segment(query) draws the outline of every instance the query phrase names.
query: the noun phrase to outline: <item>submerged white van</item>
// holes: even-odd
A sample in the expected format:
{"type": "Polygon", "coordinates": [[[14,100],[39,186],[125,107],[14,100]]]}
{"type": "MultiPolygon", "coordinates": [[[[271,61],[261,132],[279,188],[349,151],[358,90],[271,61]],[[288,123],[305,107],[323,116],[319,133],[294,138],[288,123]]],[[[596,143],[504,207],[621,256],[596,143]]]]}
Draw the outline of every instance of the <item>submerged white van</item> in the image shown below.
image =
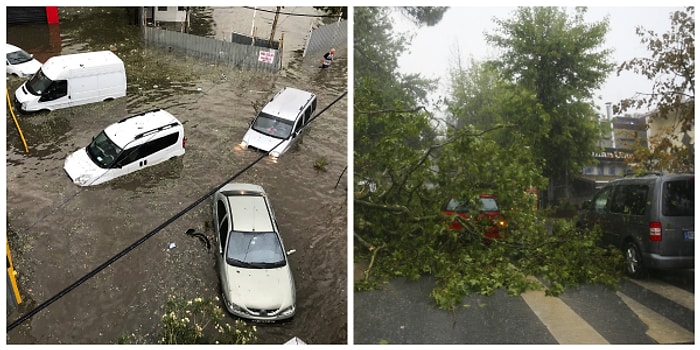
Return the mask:
{"type": "Polygon", "coordinates": [[[304,127],[311,118],[317,106],[317,96],[310,92],[290,87],[285,87],[274,96],[263,108],[253,121],[249,129],[244,136],[241,144],[242,148],[251,148],[268,153],[272,158],[277,158],[292,147],[298,140],[304,127]]]}
{"type": "Polygon", "coordinates": [[[166,161],[172,158],[184,155],[186,140],[182,123],[167,111],[160,109],[151,111],[127,117],[109,126],[92,139],[89,145],[69,155],[66,159],[64,165],[64,170],[72,182],[80,186],[89,186],[101,184],[113,179],[166,161]]]}
{"type": "Polygon", "coordinates": [[[48,111],[90,103],[115,99],[126,95],[126,75],[124,65],[121,59],[111,51],[94,52],[62,55],[49,58],[31,78],[15,91],[15,105],[23,112],[47,110],[48,111]]]}

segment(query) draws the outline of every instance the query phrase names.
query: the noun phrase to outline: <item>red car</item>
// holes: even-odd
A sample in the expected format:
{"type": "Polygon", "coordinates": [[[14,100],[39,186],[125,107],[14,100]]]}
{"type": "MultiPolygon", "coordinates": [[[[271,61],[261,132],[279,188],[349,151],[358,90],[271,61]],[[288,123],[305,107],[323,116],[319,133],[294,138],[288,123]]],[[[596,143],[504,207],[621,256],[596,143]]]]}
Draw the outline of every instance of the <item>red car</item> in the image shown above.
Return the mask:
{"type": "MultiPolygon", "coordinates": [[[[481,194],[479,197],[479,211],[478,224],[482,226],[481,220],[488,220],[484,234],[485,237],[495,239],[504,238],[507,232],[507,223],[505,219],[500,213],[496,196],[488,194],[481,194]]],[[[469,204],[467,201],[460,200],[453,198],[447,204],[443,210],[444,214],[450,216],[457,215],[467,220],[471,219],[469,204]]],[[[449,225],[450,228],[458,231],[462,231],[465,229],[456,217],[449,225]]]]}

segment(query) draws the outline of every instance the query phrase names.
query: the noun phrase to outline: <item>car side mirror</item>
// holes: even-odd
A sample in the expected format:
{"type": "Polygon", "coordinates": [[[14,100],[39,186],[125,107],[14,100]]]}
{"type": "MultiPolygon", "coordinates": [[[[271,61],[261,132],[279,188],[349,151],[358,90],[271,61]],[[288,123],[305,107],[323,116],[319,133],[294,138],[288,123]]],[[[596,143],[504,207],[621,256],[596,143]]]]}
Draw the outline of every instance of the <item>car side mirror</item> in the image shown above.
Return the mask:
{"type": "Polygon", "coordinates": [[[289,256],[295,253],[297,251],[294,249],[292,249],[286,252],[287,256],[289,256]]]}

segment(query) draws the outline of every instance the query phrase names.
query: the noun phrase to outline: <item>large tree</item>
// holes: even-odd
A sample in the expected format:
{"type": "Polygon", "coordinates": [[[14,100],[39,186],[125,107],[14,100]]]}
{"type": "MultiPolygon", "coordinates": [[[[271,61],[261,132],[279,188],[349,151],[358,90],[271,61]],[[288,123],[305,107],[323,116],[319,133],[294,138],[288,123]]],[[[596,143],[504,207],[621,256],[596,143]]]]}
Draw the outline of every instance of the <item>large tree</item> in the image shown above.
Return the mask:
{"type": "MultiPolygon", "coordinates": [[[[526,192],[527,187],[543,185],[542,169],[529,146],[534,138],[528,130],[539,133],[539,127],[531,122],[538,116],[546,116],[532,91],[492,75],[492,68],[484,69],[484,75],[493,77],[493,88],[487,91],[481,88],[482,81],[470,81],[471,74],[464,71],[463,90],[455,93],[451,111],[455,117],[472,116],[485,120],[479,114],[492,111],[494,115],[514,115],[503,122],[474,124],[466,118],[461,127],[437,129],[430,113],[420,105],[420,75],[410,84],[397,70],[397,55],[403,51],[403,41],[397,40],[388,17],[390,8],[354,8],[355,27],[354,146],[354,260],[369,263],[362,268],[362,281],[356,284],[356,289],[371,288],[386,279],[401,276],[413,279],[428,274],[436,278],[436,285],[431,295],[440,307],[455,308],[467,293],[490,294],[501,287],[514,295],[536,285],[526,276],[535,275],[548,279],[550,291],[560,293],[565,286],[583,281],[609,281],[614,263],[592,244],[595,237],[586,233],[572,240],[573,230],[565,225],[556,226],[547,234],[542,220],[538,219],[532,199],[526,192]],[[507,239],[489,243],[482,242],[483,229],[474,222],[464,224],[470,228],[461,233],[450,229],[447,223],[451,218],[441,213],[443,205],[453,196],[476,204],[478,195],[485,192],[497,194],[501,209],[510,224],[507,239]],[[495,93],[483,106],[469,96],[469,92],[479,92],[485,97],[495,93]]],[[[479,206],[471,205],[473,218],[479,215],[479,206]]]]}
{"type": "Polygon", "coordinates": [[[630,98],[623,100],[615,107],[616,112],[623,112],[633,108],[646,108],[653,110],[648,120],[659,132],[648,139],[648,147],[639,145],[629,161],[644,171],[694,172],[694,143],[693,139],[695,111],[694,102],[695,63],[694,58],[694,7],[689,7],[684,10],[675,11],[670,15],[671,29],[666,33],[660,34],[650,30],[645,30],[642,25],[635,30],[651,54],[650,57],[635,58],[621,64],[618,69],[618,74],[625,69],[641,74],[654,82],[652,90],[648,92],[641,92],[630,98]]]}
{"type": "MultiPolygon", "coordinates": [[[[613,67],[610,61],[610,50],[601,48],[608,29],[608,19],[593,23],[586,23],[583,18],[587,10],[583,7],[576,8],[571,17],[566,9],[554,7],[520,7],[514,13],[513,17],[508,19],[495,19],[497,30],[486,35],[487,42],[501,49],[501,55],[491,63],[497,66],[504,77],[533,92],[547,115],[541,127],[550,130],[534,143],[536,155],[543,161],[544,175],[550,179],[550,199],[570,197],[569,184],[571,176],[579,173],[583,167],[593,161],[592,155],[595,150],[599,134],[597,123],[591,118],[595,115],[592,98],[595,90],[600,87],[613,67]]],[[[533,122],[542,123],[542,119],[533,122]]]]}

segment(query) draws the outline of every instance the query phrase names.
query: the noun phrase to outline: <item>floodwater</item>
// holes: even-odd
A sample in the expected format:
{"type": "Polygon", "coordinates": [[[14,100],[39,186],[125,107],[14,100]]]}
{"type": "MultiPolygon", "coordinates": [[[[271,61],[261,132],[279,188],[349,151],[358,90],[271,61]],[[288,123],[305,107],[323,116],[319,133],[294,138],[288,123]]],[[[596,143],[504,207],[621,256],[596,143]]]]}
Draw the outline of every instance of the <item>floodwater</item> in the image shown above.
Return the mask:
{"type": "MultiPolygon", "coordinates": [[[[47,25],[22,25],[8,28],[7,40],[64,54],[107,49],[111,46],[126,63],[128,86],[126,98],[54,111],[17,116],[30,150],[26,153],[9,111],[6,118],[7,230],[23,302],[18,309],[7,314],[8,325],[58,293],[146,235],[254,161],[260,154],[236,148],[257,110],[279,89],[289,85],[317,93],[319,111],[347,91],[346,45],[337,46],[339,58],[329,70],[318,70],[318,59],[287,55],[289,62],[280,74],[269,74],[227,67],[143,47],[137,26],[130,26],[122,9],[97,8],[91,9],[60,9],[60,47],[45,42],[47,25]],[[184,123],[187,140],[186,155],[94,187],[81,188],[71,183],[62,168],[66,155],[84,146],[103,128],[123,117],[156,108],[165,108],[184,123]]],[[[269,192],[286,248],[297,250],[290,258],[297,288],[297,316],[289,322],[258,326],[258,343],[280,344],[295,336],[310,344],[347,344],[347,162],[348,104],[345,96],[319,116],[308,128],[299,147],[285,154],[275,163],[265,158],[235,180],[260,184],[269,192]]],[[[118,260],[6,334],[7,344],[95,344],[116,343],[121,336],[135,334],[146,343],[154,343],[166,299],[170,294],[183,298],[214,298],[220,294],[214,256],[198,238],[184,234],[191,227],[213,241],[210,197],[118,260]]],[[[206,28],[216,17],[209,8],[196,24],[213,33],[216,29],[206,28]]],[[[7,87],[11,95],[21,83],[20,79],[7,77],[7,87]]],[[[300,35],[306,35],[309,28],[303,24],[300,35]]]]}

